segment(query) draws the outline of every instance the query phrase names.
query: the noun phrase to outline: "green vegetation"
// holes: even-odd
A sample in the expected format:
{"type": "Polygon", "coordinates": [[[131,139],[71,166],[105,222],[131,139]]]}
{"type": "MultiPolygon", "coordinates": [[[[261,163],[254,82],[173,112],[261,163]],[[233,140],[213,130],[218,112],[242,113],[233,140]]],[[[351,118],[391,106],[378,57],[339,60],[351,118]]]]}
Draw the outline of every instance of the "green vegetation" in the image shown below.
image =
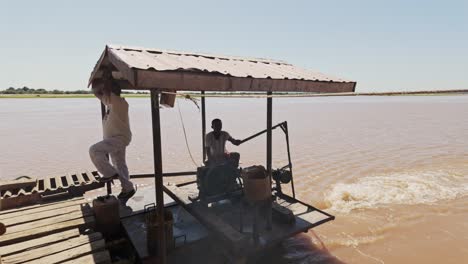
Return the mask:
{"type": "MultiPolygon", "coordinates": [[[[88,90],[65,91],[55,90],[50,91],[43,89],[34,89],[26,87],[20,88],[15,88],[11,87],[5,90],[0,90],[0,99],[3,98],[90,98],[94,97],[90,89],[88,90]]],[[[382,92],[371,93],[367,92],[361,93],[332,93],[328,94],[324,93],[320,94],[314,93],[289,93],[285,92],[275,93],[273,97],[305,97],[328,96],[427,96],[458,95],[464,95],[468,94],[468,90],[440,90],[434,91],[382,92]]],[[[263,92],[209,92],[204,95],[207,97],[236,97],[243,98],[254,97],[262,98],[267,95],[263,92]]],[[[149,97],[149,92],[134,91],[122,91],[122,97],[140,98],[149,97]]],[[[192,99],[201,97],[201,94],[196,92],[178,92],[178,97],[183,97],[187,99],[192,99]]]]}
{"type": "Polygon", "coordinates": [[[91,94],[91,90],[88,91],[84,90],[68,91],[54,90],[50,91],[40,88],[42,89],[39,89],[29,88],[25,86],[22,88],[17,88],[11,87],[5,90],[0,91],[0,94],[16,94],[14,95],[23,94],[76,94],[74,95],[81,94],[91,94]]]}
{"type": "MultiPolygon", "coordinates": [[[[94,98],[94,94],[0,94],[0,99],[5,98],[36,98],[94,98]]],[[[144,98],[148,97],[149,99],[149,94],[122,94],[123,97],[128,98],[144,98]]]]}
{"type": "MultiPolygon", "coordinates": [[[[95,96],[92,93],[91,89],[87,90],[64,91],[58,90],[53,90],[51,91],[43,89],[36,89],[30,88],[26,87],[21,88],[17,88],[11,87],[5,90],[0,90],[0,98],[91,98],[95,96]]],[[[122,91],[123,97],[149,97],[149,94],[144,92],[126,92],[122,91]]]]}

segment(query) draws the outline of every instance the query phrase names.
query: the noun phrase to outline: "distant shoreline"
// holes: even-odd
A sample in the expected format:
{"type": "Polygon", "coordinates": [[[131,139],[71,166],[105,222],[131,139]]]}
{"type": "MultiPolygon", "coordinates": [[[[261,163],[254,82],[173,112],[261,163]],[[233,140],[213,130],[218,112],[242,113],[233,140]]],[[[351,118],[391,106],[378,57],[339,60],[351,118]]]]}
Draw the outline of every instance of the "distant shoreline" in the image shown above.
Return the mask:
{"type": "MultiPolygon", "coordinates": [[[[30,99],[35,98],[39,99],[44,98],[92,98],[96,97],[92,94],[0,94],[0,99],[30,99]]],[[[130,98],[148,98],[151,96],[148,94],[122,94],[123,97],[130,98]]]]}
{"type": "MultiPolygon", "coordinates": [[[[318,97],[341,96],[441,96],[464,95],[468,95],[468,90],[448,90],[446,91],[431,91],[409,92],[383,92],[379,93],[365,92],[328,94],[324,93],[323,94],[303,93],[279,93],[274,95],[274,97],[318,97]]],[[[35,99],[46,98],[94,98],[94,94],[0,94],[0,99],[30,99],[37,98],[35,99]]],[[[206,97],[225,97],[225,96],[241,98],[256,97],[265,97],[266,93],[238,93],[232,94],[218,93],[214,92],[205,94],[206,97]]],[[[151,94],[134,94],[128,93],[126,94],[122,94],[123,97],[128,98],[149,98],[151,94]]],[[[182,92],[177,95],[181,97],[189,96],[195,98],[200,97],[200,93],[182,92]]]]}

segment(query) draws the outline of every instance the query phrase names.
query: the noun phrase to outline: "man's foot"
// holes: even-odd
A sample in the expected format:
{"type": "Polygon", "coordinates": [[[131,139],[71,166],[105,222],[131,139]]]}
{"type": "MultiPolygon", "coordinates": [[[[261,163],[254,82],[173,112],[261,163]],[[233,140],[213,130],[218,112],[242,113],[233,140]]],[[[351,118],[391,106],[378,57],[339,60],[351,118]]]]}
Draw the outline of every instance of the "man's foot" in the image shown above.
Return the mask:
{"type": "Polygon", "coordinates": [[[130,199],[136,192],[136,190],[134,189],[130,190],[132,191],[124,192],[123,191],[118,195],[118,199],[126,201],[130,199]]]}

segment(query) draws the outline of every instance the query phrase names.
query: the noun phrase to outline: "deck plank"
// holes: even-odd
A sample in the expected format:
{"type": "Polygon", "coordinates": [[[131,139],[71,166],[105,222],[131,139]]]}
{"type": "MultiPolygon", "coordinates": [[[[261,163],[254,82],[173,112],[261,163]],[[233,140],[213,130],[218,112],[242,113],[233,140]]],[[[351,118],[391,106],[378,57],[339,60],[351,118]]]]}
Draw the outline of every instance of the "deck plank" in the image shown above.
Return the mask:
{"type": "Polygon", "coordinates": [[[77,237],[58,243],[51,244],[46,246],[15,254],[2,258],[2,264],[13,264],[26,262],[45,257],[50,255],[69,250],[72,251],[74,248],[91,243],[98,240],[102,239],[101,233],[93,233],[88,235],[84,235],[77,237]]]}
{"type": "Polygon", "coordinates": [[[47,218],[31,222],[29,222],[17,225],[9,226],[7,230],[6,234],[10,234],[22,231],[49,225],[57,223],[63,222],[80,218],[93,215],[93,214],[92,210],[87,210],[81,211],[74,211],[67,214],[60,215],[47,218]]]}
{"type": "Polygon", "coordinates": [[[3,222],[7,227],[10,226],[22,224],[35,221],[66,214],[77,212],[83,212],[83,215],[92,215],[91,208],[79,205],[73,205],[68,207],[60,208],[60,210],[49,210],[40,212],[32,213],[26,212],[22,215],[15,217],[4,219],[3,222]]]}
{"type": "Polygon", "coordinates": [[[106,250],[107,251],[102,251],[91,254],[86,255],[75,259],[63,262],[61,263],[64,264],[106,264],[111,263],[110,253],[106,250]]]}
{"type": "Polygon", "coordinates": [[[74,198],[69,200],[49,203],[45,203],[34,205],[4,211],[0,211],[0,221],[6,219],[15,217],[22,216],[27,212],[27,214],[31,214],[44,211],[55,210],[75,205],[83,204],[88,203],[82,196],[78,198],[74,198]]]}
{"type": "Polygon", "coordinates": [[[79,237],[80,233],[78,229],[72,229],[62,232],[61,232],[47,236],[42,237],[35,239],[14,244],[0,247],[0,256],[6,256],[10,255],[14,253],[18,253],[29,249],[42,246],[47,245],[51,243],[55,243],[75,237],[79,237]]]}
{"type": "Polygon", "coordinates": [[[24,230],[20,232],[17,232],[0,236],[0,246],[8,245],[14,243],[25,241],[31,239],[37,238],[43,236],[49,235],[53,233],[57,233],[62,231],[84,226],[93,226],[95,221],[94,216],[87,216],[89,217],[80,218],[72,220],[40,227],[24,230]]]}
{"type": "Polygon", "coordinates": [[[47,256],[37,259],[23,263],[36,264],[45,264],[60,263],[66,261],[75,259],[89,254],[90,253],[97,252],[105,249],[105,241],[102,239],[89,243],[64,251],[47,256]]]}

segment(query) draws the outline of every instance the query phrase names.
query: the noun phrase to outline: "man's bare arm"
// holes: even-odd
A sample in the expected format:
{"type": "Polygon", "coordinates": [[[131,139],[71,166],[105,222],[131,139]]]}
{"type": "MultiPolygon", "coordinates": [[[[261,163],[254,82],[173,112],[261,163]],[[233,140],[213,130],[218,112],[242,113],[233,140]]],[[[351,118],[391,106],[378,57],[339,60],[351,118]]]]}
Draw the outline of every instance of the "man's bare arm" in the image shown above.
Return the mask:
{"type": "Polygon", "coordinates": [[[210,148],[209,147],[205,147],[206,152],[207,156],[207,159],[208,161],[211,160],[212,156],[210,150],[210,148]]]}
{"type": "Polygon", "coordinates": [[[241,140],[235,139],[231,137],[229,137],[228,140],[229,141],[234,145],[239,146],[242,142],[241,140]]]}

